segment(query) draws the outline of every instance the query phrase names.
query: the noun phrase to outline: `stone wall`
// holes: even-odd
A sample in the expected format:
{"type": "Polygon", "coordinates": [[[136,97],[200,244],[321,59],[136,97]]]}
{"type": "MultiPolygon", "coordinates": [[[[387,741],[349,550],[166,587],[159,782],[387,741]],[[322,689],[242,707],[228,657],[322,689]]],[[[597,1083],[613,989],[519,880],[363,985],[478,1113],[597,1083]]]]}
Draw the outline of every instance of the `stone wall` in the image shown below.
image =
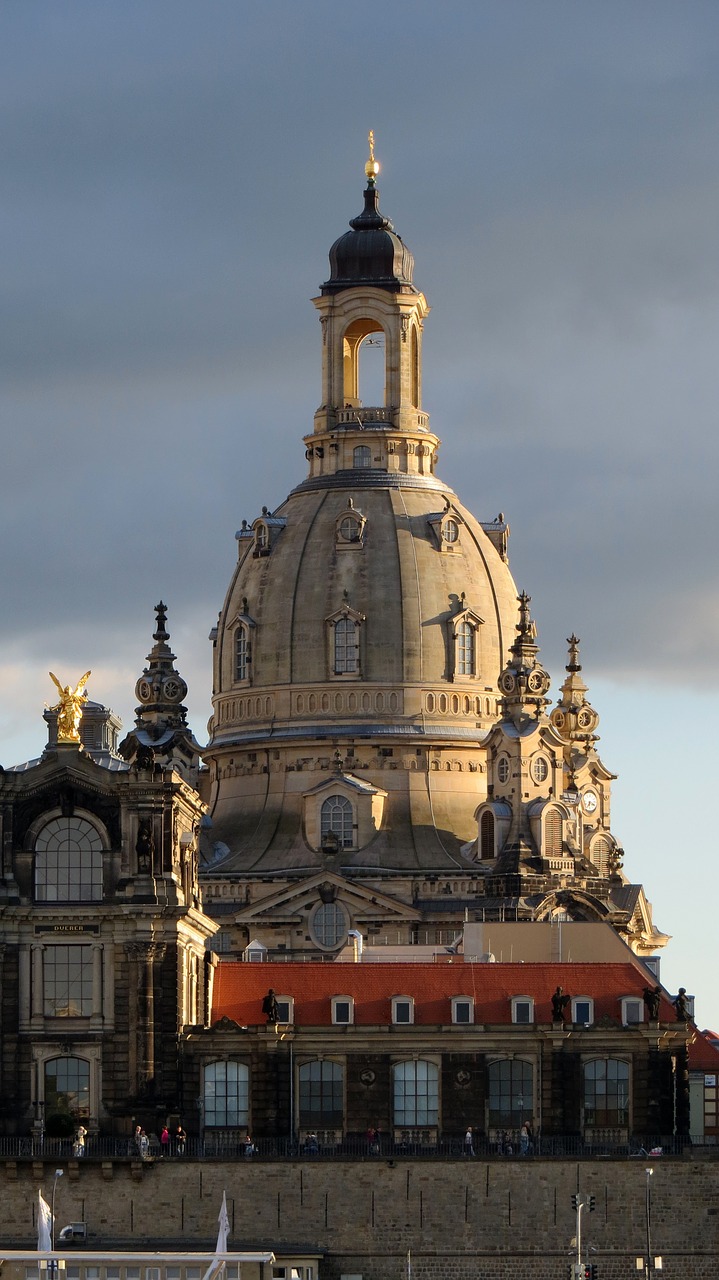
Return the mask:
{"type": "MultiPolygon", "coordinates": [[[[386,1161],[296,1162],[157,1160],[154,1164],[86,1159],[67,1163],[56,1191],[57,1224],[86,1220],[89,1246],[97,1249],[174,1244],[207,1248],[214,1244],[222,1192],[226,1189],[232,1230],[231,1248],[244,1249],[284,1244],[295,1252],[303,1245],[328,1250],[321,1271],[322,1280],[361,1275],[366,1280],[405,1280],[410,1249],[412,1280],[526,1280],[567,1280],[575,1221],[570,1198],[576,1191],[596,1196],[596,1211],[584,1217],[600,1280],[637,1280],[636,1259],[646,1251],[646,1160],[542,1161],[386,1161]]],[[[651,1182],[652,1253],[663,1258],[663,1280],[704,1280],[716,1273],[719,1256],[719,1162],[659,1159],[654,1160],[651,1182]]],[[[55,1163],[7,1162],[0,1166],[0,1247],[35,1247],[37,1188],[49,1198],[55,1163]]]]}

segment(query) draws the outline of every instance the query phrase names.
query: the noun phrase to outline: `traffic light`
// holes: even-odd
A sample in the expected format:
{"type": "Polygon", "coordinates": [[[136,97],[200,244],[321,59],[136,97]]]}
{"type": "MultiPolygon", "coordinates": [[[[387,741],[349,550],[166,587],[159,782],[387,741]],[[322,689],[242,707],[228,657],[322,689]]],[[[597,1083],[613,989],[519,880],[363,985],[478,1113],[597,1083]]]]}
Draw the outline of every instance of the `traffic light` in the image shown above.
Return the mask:
{"type": "Polygon", "coordinates": [[[587,1202],[588,1208],[590,1212],[595,1210],[595,1195],[589,1195],[587,1202]]]}
{"type": "Polygon", "coordinates": [[[571,1197],[572,1207],[575,1211],[579,1206],[579,1198],[578,1194],[573,1194],[571,1197]]]}

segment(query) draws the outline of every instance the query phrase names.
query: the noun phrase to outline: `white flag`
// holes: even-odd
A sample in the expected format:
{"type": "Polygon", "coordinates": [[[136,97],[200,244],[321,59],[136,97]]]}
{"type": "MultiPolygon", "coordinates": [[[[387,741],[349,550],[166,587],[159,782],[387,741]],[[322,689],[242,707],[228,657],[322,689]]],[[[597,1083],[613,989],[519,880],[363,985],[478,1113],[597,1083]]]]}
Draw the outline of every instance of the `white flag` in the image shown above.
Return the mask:
{"type": "Polygon", "coordinates": [[[37,1247],[39,1252],[51,1251],[52,1247],[52,1229],[53,1221],[50,1207],[44,1198],[41,1191],[39,1191],[38,1218],[38,1242],[37,1247]]]}
{"type": "Polygon", "coordinates": [[[226,1254],[230,1227],[226,1202],[226,1192],[223,1190],[223,1197],[218,1219],[219,1227],[216,1248],[216,1255],[204,1275],[203,1280],[209,1280],[213,1277],[219,1275],[225,1267],[225,1263],[220,1261],[218,1255],[226,1254]]]}

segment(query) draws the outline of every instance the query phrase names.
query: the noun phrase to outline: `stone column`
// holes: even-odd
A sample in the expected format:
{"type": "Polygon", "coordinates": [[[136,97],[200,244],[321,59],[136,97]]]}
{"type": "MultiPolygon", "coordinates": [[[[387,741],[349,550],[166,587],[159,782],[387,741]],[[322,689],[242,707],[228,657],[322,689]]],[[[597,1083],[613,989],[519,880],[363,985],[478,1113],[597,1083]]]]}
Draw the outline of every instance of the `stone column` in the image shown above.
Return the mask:
{"type": "Polygon", "coordinates": [[[136,1087],[139,1094],[147,1094],[150,1090],[155,1077],[155,1025],[154,1002],[154,962],[163,960],[167,944],[154,942],[133,942],[126,944],[127,955],[135,960],[136,976],[135,1019],[131,1012],[129,1032],[132,1046],[133,1029],[135,1050],[129,1057],[132,1065],[134,1055],[136,1087]]]}
{"type": "Polygon", "coordinates": [[[92,943],[92,998],[91,1021],[92,1025],[101,1027],[103,1023],[103,946],[101,942],[92,943]]]}
{"type": "Polygon", "coordinates": [[[34,942],[31,946],[31,960],[32,964],[31,983],[31,1018],[34,1023],[42,1023],[44,1016],[43,964],[44,944],[34,942]]]}

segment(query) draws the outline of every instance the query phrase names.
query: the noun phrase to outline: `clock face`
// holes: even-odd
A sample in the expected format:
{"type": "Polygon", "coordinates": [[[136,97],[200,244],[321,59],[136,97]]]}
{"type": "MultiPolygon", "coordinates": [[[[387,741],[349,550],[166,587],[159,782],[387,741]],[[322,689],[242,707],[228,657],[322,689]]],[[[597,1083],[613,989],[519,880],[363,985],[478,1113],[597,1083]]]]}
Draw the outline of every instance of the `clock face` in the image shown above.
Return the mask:
{"type": "Polygon", "coordinates": [[[590,814],[596,811],[598,804],[598,797],[596,792],[590,789],[584,792],[582,798],[582,807],[585,813],[590,814]]]}

